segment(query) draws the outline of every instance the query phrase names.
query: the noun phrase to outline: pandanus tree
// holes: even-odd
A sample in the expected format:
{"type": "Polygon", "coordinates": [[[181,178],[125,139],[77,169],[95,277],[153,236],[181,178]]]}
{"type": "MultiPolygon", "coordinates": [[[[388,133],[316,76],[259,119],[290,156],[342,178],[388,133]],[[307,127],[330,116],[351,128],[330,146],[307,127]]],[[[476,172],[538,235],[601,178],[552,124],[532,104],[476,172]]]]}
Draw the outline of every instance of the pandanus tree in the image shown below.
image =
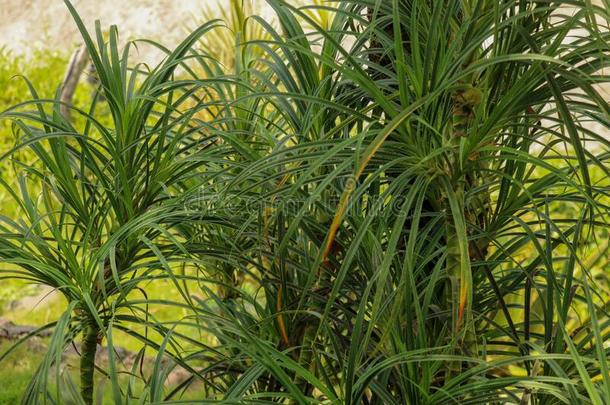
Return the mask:
{"type": "MultiPolygon", "coordinates": [[[[156,278],[178,279],[171,272],[177,256],[185,257],[184,249],[171,231],[173,226],[184,221],[211,227],[224,226],[222,219],[210,216],[204,217],[201,210],[194,214],[178,200],[193,172],[208,159],[213,160],[216,153],[226,156],[221,147],[212,148],[215,136],[191,119],[196,114],[203,114],[208,106],[203,104],[190,108],[196,89],[181,90],[181,84],[173,80],[174,71],[184,62],[201,36],[216,26],[217,22],[211,21],[196,29],[152,71],[146,65],[129,65],[130,43],[120,54],[117,28],[111,26],[107,43],[98,22],[95,39],[90,36],[74,8],[67,0],[66,5],[78,26],[99,78],[99,89],[87,110],[61,104],[59,89],[57,99],[39,99],[31,83],[32,100],[4,111],[1,117],[12,121],[17,138],[15,147],[4,155],[3,159],[12,159],[18,178],[17,185],[2,180],[2,187],[20,209],[21,217],[17,220],[2,217],[0,251],[0,260],[11,265],[1,276],[18,278],[52,287],[67,299],[67,308],[61,319],[46,326],[55,328],[47,357],[32,381],[25,397],[27,403],[40,403],[48,398],[47,385],[50,367],[55,364],[59,373],[60,356],[66,346],[82,337],[80,348],[80,389],[83,401],[88,404],[93,402],[95,357],[99,342],[108,338],[110,359],[114,359],[110,332],[112,327],[130,332],[129,322],[138,322],[139,311],[128,311],[134,290],[138,289],[140,282],[156,278]],[[29,149],[36,159],[19,159],[19,150],[29,149]],[[60,112],[70,108],[72,121],[60,112]]],[[[118,382],[114,373],[113,384],[118,382]]]]}
{"type": "MultiPolygon", "coordinates": [[[[163,343],[138,336],[161,356],[169,355],[191,373],[188,379],[165,393],[158,361],[140,400],[158,403],[186,396],[231,403],[496,404],[609,403],[607,295],[596,267],[608,246],[601,242],[608,219],[608,131],[610,110],[600,91],[607,77],[610,9],[588,1],[472,0],[347,0],[298,6],[284,0],[268,0],[278,24],[256,15],[236,15],[234,56],[226,67],[192,45],[214,22],[202,26],[174,51],[153,71],[127,65],[128,50],[120,58],[113,29],[106,45],[99,30],[94,45],[71,6],[100,77],[101,88],[112,119],[107,126],[90,111],[73,110],[85,124],[78,128],[60,115],[56,100],[36,100],[2,113],[40,161],[14,163],[27,175],[13,194],[27,220],[4,220],[0,255],[15,267],[11,274],[58,288],[71,304],[55,328],[54,343],[28,394],[46,396],[50,365],[58,362],[57,351],[84,330],[81,390],[86,401],[91,403],[92,359],[98,337],[112,338],[112,329],[138,320],[121,311],[138,309],[141,302],[128,297],[139,281],[158,276],[175,280],[180,297],[160,304],[188,311],[169,324],[145,320],[164,337],[163,343]],[[174,263],[188,263],[192,273],[177,273],[174,263]]],[[[112,361],[108,377],[113,381],[115,403],[123,398],[112,361]]],[[[123,397],[133,400],[131,385],[123,397]]]]}
{"type": "Polygon", "coordinates": [[[209,379],[239,354],[245,355],[231,382],[222,374],[227,398],[261,395],[278,400],[287,396],[350,403],[546,403],[608,400],[607,350],[604,345],[607,321],[600,287],[592,287],[588,263],[596,263],[605,248],[596,242],[607,221],[607,139],[589,123],[607,129],[608,107],[598,89],[606,81],[608,9],[587,2],[475,1],[343,1],[330,8],[334,24],[323,29],[310,17],[309,8],[299,8],[280,1],[269,1],[278,16],[281,34],[269,26],[267,70],[252,72],[262,77],[257,96],[270,100],[262,116],[275,118],[253,135],[266,140],[274,133],[278,141],[271,151],[238,175],[230,188],[274,203],[261,221],[265,260],[259,260],[266,307],[248,311],[251,292],[245,288],[223,317],[206,320],[214,311],[205,305],[201,317],[223,341],[218,369],[209,368],[209,379]],[[584,307],[592,316],[577,320],[584,307]]]}

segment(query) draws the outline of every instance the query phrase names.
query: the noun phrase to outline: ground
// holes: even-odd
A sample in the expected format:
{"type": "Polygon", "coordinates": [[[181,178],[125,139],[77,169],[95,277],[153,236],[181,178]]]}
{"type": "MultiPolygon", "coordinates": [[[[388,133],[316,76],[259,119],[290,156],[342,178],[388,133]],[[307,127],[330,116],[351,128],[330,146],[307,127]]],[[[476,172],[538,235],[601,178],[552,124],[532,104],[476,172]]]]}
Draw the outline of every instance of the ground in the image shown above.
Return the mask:
{"type": "MultiPolygon", "coordinates": [[[[166,46],[170,46],[186,36],[189,28],[197,24],[202,7],[218,4],[215,0],[100,0],[71,0],[89,30],[93,30],[96,19],[100,18],[102,27],[106,28],[112,24],[119,25],[122,39],[148,38],[162,41],[166,46]]],[[[65,49],[67,47],[76,47],[80,42],[80,36],[67,8],[62,0],[2,0],[0,8],[0,48],[5,47],[15,53],[28,53],[35,48],[65,49]]],[[[144,52],[145,59],[151,57],[148,50],[144,52]]]]}

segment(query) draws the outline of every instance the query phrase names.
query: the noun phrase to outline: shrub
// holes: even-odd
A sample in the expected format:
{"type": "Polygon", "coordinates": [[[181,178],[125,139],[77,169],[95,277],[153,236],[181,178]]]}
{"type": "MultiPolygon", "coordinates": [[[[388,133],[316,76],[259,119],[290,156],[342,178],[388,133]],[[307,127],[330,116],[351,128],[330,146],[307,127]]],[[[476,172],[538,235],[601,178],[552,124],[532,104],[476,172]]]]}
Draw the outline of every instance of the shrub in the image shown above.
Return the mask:
{"type": "Polygon", "coordinates": [[[117,50],[117,30],[112,27],[107,44],[97,26],[97,42],[88,35],[71,4],[67,2],[94,62],[112,122],[105,126],[96,117],[96,99],[88,111],[76,110],[85,123],[76,126],[61,116],[56,101],[37,98],[1,115],[13,122],[19,149],[29,147],[39,159],[31,164],[16,160],[21,176],[18,189],[3,181],[22,211],[22,220],[4,219],[0,252],[3,261],[20,266],[12,275],[52,286],[67,296],[67,310],[56,323],[47,355],[24,397],[33,404],[72,383],[49,379],[63,349],[82,335],[80,401],[93,402],[94,358],[99,340],[107,344],[110,363],[106,374],[114,402],[179,400],[184,395],[230,403],[522,403],[608,403],[610,387],[607,353],[607,289],[593,277],[606,276],[594,269],[608,248],[598,240],[607,230],[608,142],[590,123],[607,129],[609,107],[599,92],[608,58],[608,9],[585,2],[508,1],[348,0],[301,8],[279,0],[269,0],[280,28],[255,15],[239,19],[238,28],[258,33],[244,42],[237,39],[230,69],[193,45],[222,23],[214,20],[199,27],[154,69],[128,64],[129,50],[117,50]],[[157,357],[150,373],[133,373],[129,382],[120,381],[112,345],[119,330],[140,340],[157,357]],[[134,297],[144,282],[169,279],[179,292],[174,299],[160,301],[134,297]],[[185,314],[165,323],[150,316],[148,305],[163,305],[185,314]],[[179,365],[191,375],[174,389],[163,389],[168,372],[179,365]],[[42,187],[38,198],[29,186],[30,180],[42,187]]]}

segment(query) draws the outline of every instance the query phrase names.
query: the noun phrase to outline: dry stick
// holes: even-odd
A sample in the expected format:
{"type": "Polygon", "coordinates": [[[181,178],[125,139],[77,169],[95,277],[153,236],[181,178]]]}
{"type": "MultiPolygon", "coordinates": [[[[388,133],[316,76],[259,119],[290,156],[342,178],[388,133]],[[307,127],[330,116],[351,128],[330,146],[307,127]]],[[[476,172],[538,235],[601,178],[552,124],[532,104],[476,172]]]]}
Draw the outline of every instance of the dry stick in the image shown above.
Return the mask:
{"type": "Polygon", "coordinates": [[[89,59],[88,53],[85,46],[81,45],[72,55],[61,86],[60,102],[61,100],[60,110],[61,114],[70,121],[72,100],[81,75],[86,66],[89,59]]]}

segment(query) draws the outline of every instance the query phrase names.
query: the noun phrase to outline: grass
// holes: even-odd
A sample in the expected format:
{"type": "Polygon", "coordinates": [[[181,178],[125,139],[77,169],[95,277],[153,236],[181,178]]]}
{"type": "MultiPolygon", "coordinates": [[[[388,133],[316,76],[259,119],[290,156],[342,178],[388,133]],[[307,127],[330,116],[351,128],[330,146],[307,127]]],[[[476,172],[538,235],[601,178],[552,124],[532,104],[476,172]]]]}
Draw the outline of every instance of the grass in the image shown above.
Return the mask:
{"type": "MultiPolygon", "coordinates": [[[[44,356],[44,349],[33,350],[24,346],[19,349],[12,355],[3,361],[5,362],[0,372],[0,376],[3,382],[0,392],[0,403],[5,404],[18,403],[22,397],[23,392],[25,391],[34,373],[44,356]]],[[[4,352],[10,347],[11,343],[4,342],[0,345],[0,349],[4,352]]]]}
{"type": "Polygon", "coordinates": [[[5,276],[49,285],[65,297],[44,357],[22,396],[24,404],[50,398],[88,404],[103,393],[116,403],[189,401],[230,403],[503,404],[609,403],[607,247],[609,144],[603,135],[588,128],[591,122],[608,130],[610,109],[596,87],[608,82],[609,33],[597,22],[610,22],[609,8],[574,2],[419,0],[314,2],[303,7],[279,0],[268,1],[277,16],[272,22],[233,2],[228,32],[221,21],[206,21],[154,67],[131,62],[129,49],[118,49],[118,30],[87,32],[70,2],[66,2],[100,76],[99,96],[75,107],[75,122],[62,117],[56,98],[44,98],[32,88],[30,100],[1,113],[15,138],[15,147],[4,158],[15,177],[3,176],[3,186],[15,212],[2,219],[0,249],[5,276]],[[96,342],[120,346],[127,335],[132,348],[151,357],[144,373],[121,374],[111,350],[102,389],[95,368],[96,342]],[[79,383],[57,376],[61,350],[80,343],[79,383]],[[166,387],[166,376],[176,364],[191,375],[180,387],[166,387]],[[576,31],[587,34],[566,42],[576,31]],[[569,15],[562,6],[575,6],[569,15]]]}

